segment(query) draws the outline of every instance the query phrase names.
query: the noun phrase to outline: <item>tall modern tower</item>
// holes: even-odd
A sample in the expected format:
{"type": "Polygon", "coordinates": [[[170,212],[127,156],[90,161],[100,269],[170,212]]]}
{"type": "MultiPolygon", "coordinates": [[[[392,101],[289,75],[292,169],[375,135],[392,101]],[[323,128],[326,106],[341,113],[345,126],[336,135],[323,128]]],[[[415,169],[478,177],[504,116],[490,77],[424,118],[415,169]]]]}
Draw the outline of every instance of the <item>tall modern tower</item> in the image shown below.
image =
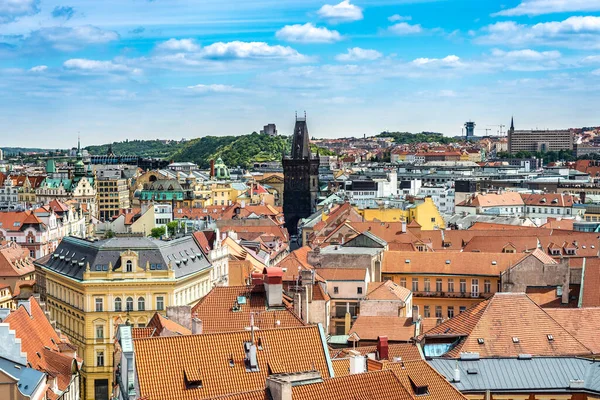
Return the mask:
{"type": "Polygon", "coordinates": [[[470,121],[469,121],[464,124],[464,125],[466,133],[466,138],[469,139],[474,137],[474,132],[476,124],[474,122],[470,121]]]}
{"type": "Polygon", "coordinates": [[[315,210],[318,197],[319,187],[318,177],[319,163],[319,157],[311,155],[310,146],[310,139],[307,126],[305,113],[304,118],[296,117],[295,126],[292,141],[291,155],[283,157],[284,181],[283,206],[286,227],[290,235],[296,235],[298,230],[298,223],[301,218],[305,218],[311,215],[315,210]]]}

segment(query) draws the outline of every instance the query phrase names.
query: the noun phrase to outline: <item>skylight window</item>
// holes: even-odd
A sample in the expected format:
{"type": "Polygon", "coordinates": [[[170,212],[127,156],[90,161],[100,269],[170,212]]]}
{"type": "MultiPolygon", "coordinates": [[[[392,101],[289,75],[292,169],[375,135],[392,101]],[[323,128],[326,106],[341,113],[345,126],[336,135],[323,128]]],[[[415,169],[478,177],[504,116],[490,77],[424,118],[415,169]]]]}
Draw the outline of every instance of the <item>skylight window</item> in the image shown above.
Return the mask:
{"type": "Polygon", "coordinates": [[[514,343],[519,343],[519,338],[517,337],[512,337],[513,344],[514,343]]]}

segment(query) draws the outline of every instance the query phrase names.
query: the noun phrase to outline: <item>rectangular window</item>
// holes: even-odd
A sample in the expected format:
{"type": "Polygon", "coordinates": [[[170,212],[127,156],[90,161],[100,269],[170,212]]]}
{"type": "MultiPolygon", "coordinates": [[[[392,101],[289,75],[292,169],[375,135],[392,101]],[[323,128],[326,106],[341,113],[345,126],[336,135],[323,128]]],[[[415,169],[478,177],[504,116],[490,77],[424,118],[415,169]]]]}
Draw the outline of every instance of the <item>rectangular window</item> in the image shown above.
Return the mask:
{"type": "Polygon", "coordinates": [[[102,312],[103,310],[103,299],[101,298],[95,298],[95,311],[98,312],[102,312]]]}
{"type": "Polygon", "coordinates": [[[453,318],[454,316],[454,306],[448,306],[447,310],[447,314],[448,318],[453,318]]]}
{"type": "Polygon", "coordinates": [[[425,318],[429,318],[430,316],[430,306],[426,305],[425,307],[424,305],[424,313],[423,317],[425,318]]]}
{"type": "Polygon", "coordinates": [[[442,318],[442,307],[440,306],[436,306],[435,309],[435,314],[436,318],[442,318]]]}
{"type": "Polygon", "coordinates": [[[416,278],[412,278],[412,291],[414,292],[418,292],[419,290],[418,279],[416,278]]]}
{"type": "Polygon", "coordinates": [[[485,281],[484,279],[484,292],[486,293],[490,293],[491,291],[491,284],[490,280],[486,279],[485,281]]]}
{"type": "Polygon", "coordinates": [[[35,258],[35,252],[34,250],[30,250],[30,251],[29,253],[31,258],[35,258]]]}
{"type": "Polygon", "coordinates": [[[104,352],[102,351],[98,351],[96,354],[96,366],[101,367],[105,366],[104,365],[104,352]]]}
{"type": "Polygon", "coordinates": [[[437,278],[436,281],[436,292],[441,292],[443,291],[442,284],[442,280],[441,278],[437,278]]]}
{"type": "Polygon", "coordinates": [[[472,283],[471,294],[472,297],[476,297],[479,296],[479,283],[478,279],[472,279],[472,283]]]}
{"type": "Polygon", "coordinates": [[[357,294],[362,294],[363,292],[363,288],[361,287],[357,287],[357,294]]]}
{"type": "Polygon", "coordinates": [[[453,293],[454,291],[454,279],[450,278],[449,280],[448,278],[448,290],[446,290],[450,293],[453,293]]]}
{"type": "Polygon", "coordinates": [[[158,296],[156,299],[156,308],[159,312],[160,311],[164,310],[164,297],[162,296],[158,296]]]}
{"type": "Polygon", "coordinates": [[[430,283],[430,279],[428,278],[424,278],[424,291],[426,292],[430,292],[431,290],[430,283]]]}
{"type": "Polygon", "coordinates": [[[404,287],[405,289],[406,287],[406,278],[401,278],[400,281],[400,286],[404,287]]]}
{"type": "Polygon", "coordinates": [[[104,337],[104,326],[102,325],[97,325],[96,328],[96,339],[103,339],[104,337]]]}
{"type": "Polygon", "coordinates": [[[462,312],[466,311],[466,306],[460,306],[459,308],[459,312],[462,313],[462,312]]]}
{"type": "Polygon", "coordinates": [[[334,287],[334,294],[338,294],[339,292],[339,287],[335,286],[337,287],[334,287]]]}
{"type": "Polygon", "coordinates": [[[460,292],[462,293],[466,293],[466,279],[460,279],[460,292]]]}

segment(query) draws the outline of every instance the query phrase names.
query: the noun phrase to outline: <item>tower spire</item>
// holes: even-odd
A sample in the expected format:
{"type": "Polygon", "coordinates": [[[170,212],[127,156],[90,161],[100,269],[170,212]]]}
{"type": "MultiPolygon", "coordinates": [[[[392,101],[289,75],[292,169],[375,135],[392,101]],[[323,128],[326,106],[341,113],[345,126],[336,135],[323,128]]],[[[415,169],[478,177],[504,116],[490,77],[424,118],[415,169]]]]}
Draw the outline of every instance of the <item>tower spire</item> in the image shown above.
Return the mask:
{"type": "Polygon", "coordinates": [[[514,116],[511,116],[511,124],[510,129],[514,131],[514,116]]]}

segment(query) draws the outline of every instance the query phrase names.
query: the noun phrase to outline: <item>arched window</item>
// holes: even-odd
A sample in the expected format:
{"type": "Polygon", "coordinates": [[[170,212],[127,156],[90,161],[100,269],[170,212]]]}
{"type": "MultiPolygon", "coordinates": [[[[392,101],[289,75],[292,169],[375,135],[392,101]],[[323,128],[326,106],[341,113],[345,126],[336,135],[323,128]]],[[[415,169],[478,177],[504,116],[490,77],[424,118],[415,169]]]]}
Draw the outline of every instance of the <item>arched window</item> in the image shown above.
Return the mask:
{"type": "Polygon", "coordinates": [[[129,297],[126,300],[126,310],[129,311],[133,311],[133,298],[129,297]]]}
{"type": "Polygon", "coordinates": [[[120,297],[116,297],[114,303],[114,307],[115,311],[122,311],[122,301],[120,297]]]}
{"type": "Polygon", "coordinates": [[[143,297],[139,297],[138,300],[138,311],[144,311],[145,309],[145,299],[143,297]]]}
{"type": "Polygon", "coordinates": [[[131,260],[128,260],[126,263],[126,272],[132,272],[133,268],[133,264],[131,260]]]}

